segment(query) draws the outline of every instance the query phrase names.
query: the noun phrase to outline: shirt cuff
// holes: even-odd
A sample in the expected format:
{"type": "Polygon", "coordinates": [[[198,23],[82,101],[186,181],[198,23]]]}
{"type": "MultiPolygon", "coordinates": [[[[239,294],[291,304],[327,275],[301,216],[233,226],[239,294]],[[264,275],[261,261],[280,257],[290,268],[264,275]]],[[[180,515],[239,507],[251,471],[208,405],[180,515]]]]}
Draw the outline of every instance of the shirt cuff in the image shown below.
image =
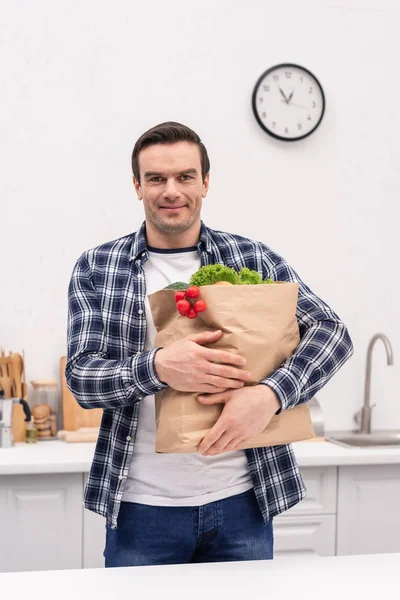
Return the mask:
{"type": "Polygon", "coordinates": [[[154,394],[168,387],[168,385],[160,381],[155,370],[155,362],[154,360],[156,352],[162,348],[156,348],[150,351],[146,351],[135,355],[132,360],[132,370],[136,388],[139,392],[140,398],[145,396],[154,394]]]}
{"type": "Polygon", "coordinates": [[[282,367],[266,378],[259,382],[268,386],[275,392],[282,407],[275,414],[279,414],[284,410],[294,407],[298,402],[300,398],[299,376],[296,377],[296,374],[291,370],[286,369],[282,367]]]}

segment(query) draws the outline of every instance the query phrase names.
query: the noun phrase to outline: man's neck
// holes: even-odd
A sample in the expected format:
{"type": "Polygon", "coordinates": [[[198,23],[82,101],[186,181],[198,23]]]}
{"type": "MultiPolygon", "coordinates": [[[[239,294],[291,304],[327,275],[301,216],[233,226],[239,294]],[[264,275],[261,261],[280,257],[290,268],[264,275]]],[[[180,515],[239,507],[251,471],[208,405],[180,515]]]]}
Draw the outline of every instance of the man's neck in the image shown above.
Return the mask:
{"type": "Polygon", "coordinates": [[[160,249],[169,249],[184,248],[196,246],[199,240],[201,227],[200,221],[195,227],[194,224],[191,228],[183,232],[170,233],[166,234],[162,232],[153,229],[146,224],[146,240],[148,245],[160,249]]]}

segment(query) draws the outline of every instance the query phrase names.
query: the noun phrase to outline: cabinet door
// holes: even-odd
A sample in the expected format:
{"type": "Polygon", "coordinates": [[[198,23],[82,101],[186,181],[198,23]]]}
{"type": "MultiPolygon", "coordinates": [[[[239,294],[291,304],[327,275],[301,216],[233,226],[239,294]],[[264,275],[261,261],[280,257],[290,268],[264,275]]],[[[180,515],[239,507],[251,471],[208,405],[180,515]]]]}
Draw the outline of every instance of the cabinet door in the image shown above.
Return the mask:
{"type": "Polygon", "coordinates": [[[301,468],[300,471],[307,489],[307,495],[303,500],[287,511],[283,512],[281,516],[308,515],[336,514],[337,506],[336,507],[337,497],[337,467],[333,466],[326,466],[324,467],[309,467],[301,468]]]}
{"type": "Polygon", "coordinates": [[[2,476],[0,480],[0,511],[2,526],[0,548],[0,571],[6,572],[82,568],[82,474],[67,474],[18,475],[2,476]]]}
{"type": "Polygon", "coordinates": [[[369,554],[395,552],[400,552],[400,465],[371,465],[369,466],[339,467],[337,555],[353,554],[369,554]]]}
{"type": "Polygon", "coordinates": [[[314,515],[312,516],[279,516],[274,519],[274,555],[276,558],[297,556],[335,556],[336,520],[335,515],[314,515]]]}
{"type": "MultiPolygon", "coordinates": [[[[104,567],[104,558],[103,553],[105,545],[105,518],[100,515],[86,509],[84,509],[83,520],[83,568],[100,568],[104,567]]],[[[84,473],[83,478],[83,485],[85,487],[88,475],[84,473]]]]}

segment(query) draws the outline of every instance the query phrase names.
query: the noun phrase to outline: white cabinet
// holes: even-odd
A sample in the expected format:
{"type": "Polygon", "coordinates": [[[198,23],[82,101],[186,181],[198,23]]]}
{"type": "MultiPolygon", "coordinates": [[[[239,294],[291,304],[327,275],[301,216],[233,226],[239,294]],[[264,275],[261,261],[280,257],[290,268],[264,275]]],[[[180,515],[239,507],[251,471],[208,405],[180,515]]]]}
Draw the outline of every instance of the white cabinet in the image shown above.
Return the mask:
{"type": "MultiPolygon", "coordinates": [[[[358,466],[326,466],[301,468],[301,472],[307,488],[307,496],[302,502],[274,519],[275,557],[279,559],[296,555],[331,556],[337,554],[354,554],[400,552],[400,465],[362,465],[358,466]]],[[[105,519],[83,507],[83,494],[88,474],[78,473],[61,474],[5,475],[0,476],[0,572],[87,568],[104,568],[105,519]]]]}
{"type": "Polygon", "coordinates": [[[307,495],[304,500],[289,510],[274,519],[274,554],[276,558],[298,555],[335,556],[336,538],[336,505],[337,483],[337,467],[311,467],[300,470],[307,489],[307,495]]]}
{"type": "Polygon", "coordinates": [[[338,506],[337,555],[354,554],[370,554],[392,552],[400,552],[400,465],[359,466],[339,467],[338,506]]]}
{"type": "MultiPolygon", "coordinates": [[[[105,545],[105,518],[98,514],[83,508],[83,568],[100,568],[104,567],[104,558],[103,553],[105,545]]],[[[87,474],[83,474],[83,485],[82,496],[88,478],[87,474]]]]}
{"type": "Polygon", "coordinates": [[[298,556],[307,556],[311,555],[320,556],[335,556],[336,515],[312,515],[314,516],[290,517],[285,517],[274,520],[274,554],[276,558],[298,556]]]}
{"type": "Polygon", "coordinates": [[[0,477],[0,508],[1,526],[0,549],[0,572],[6,572],[81,568],[82,561],[81,533],[82,529],[82,474],[67,474],[9,475],[0,477]]]}

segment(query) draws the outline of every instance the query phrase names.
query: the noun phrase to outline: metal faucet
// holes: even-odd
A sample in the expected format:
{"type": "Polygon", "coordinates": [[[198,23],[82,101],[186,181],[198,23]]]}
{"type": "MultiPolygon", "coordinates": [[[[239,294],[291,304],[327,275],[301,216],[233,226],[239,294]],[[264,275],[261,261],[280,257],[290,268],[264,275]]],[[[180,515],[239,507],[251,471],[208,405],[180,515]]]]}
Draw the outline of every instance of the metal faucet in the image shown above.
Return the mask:
{"type": "Polygon", "coordinates": [[[371,420],[372,410],[376,404],[370,406],[370,395],[371,375],[372,353],[375,343],[378,339],[382,340],[385,346],[387,357],[387,365],[393,365],[393,355],[391,343],[386,335],[382,333],[377,333],[372,338],[368,346],[367,355],[366,374],[365,387],[364,404],[360,411],[355,416],[355,420],[360,426],[359,433],[371,433],[371,420]]]}

